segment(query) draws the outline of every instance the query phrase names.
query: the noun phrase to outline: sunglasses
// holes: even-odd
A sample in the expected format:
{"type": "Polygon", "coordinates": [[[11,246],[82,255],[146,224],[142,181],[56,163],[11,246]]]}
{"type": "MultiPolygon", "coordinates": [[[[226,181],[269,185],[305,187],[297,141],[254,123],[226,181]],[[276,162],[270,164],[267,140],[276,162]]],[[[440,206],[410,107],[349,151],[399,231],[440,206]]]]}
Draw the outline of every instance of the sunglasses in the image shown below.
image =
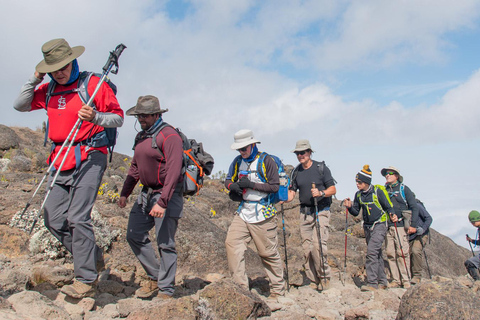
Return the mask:
{"type": "Polygon", "coordinates": [[[390,172],[386,172],[385,175],[395,175],[396,173],[397,172],[393,172],[389,171],[390,172]]]}
{"type": "Polygon", "coordinates": [[[152,115],[146,114],[139,114],[134,116],[136,117],[134,118],[141,119],[145,119],[151,116],[152,115]]]}
{"type": "Polygon", "coordinates": [[[303,151],[297,151],[293,152],[298,156],[299,155],[303,155],[307,152],[305,150],[303,151]]]}
{"type": "Polygon", "coordinates": [[[242,152],[243,152],[247,151],[248,147],[247,145],[246,147],[245,147],[238,149],[237,150],[237,151],[242,152]]]}

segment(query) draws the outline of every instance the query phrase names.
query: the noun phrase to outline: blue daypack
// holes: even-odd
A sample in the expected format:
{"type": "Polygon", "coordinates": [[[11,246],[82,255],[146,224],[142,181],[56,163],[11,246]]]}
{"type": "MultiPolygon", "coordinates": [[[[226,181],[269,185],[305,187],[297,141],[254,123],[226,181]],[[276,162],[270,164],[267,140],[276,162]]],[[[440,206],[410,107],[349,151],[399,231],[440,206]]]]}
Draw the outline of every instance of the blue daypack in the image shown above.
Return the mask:
{"type": "MultiPolygon", "coordinates": [[[[281,160],[277,156],[269,154],[263,152],[258,155],[259,158],[257,164],[256,172],[258,173],[258,176],[262,182],[267,183],[268,181],[266,176],[265,159],[268,156],[272,158],[275,162],[277,166],[280,182],[279,190],[275,193],[270,193],[267,197],[266,204],[275,204],[279,202],[288,200],[288,189],[290,182],[289,178],[285,171],[285,168],[281,160]]],[[[238,179],[238,172],[240,164],[243,158],[239,155],[236,159],[235,171],[232,177],[233,179],[236,175],[238,179]]]]}

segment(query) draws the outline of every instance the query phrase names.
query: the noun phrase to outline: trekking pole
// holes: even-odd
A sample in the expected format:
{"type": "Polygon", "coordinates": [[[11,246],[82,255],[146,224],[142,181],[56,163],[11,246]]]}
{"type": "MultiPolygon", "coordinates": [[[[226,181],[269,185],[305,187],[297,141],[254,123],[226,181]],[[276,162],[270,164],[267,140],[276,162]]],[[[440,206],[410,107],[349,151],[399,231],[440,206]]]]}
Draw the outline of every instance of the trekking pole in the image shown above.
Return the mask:
{"type": "MultiPolygon", "coordinates": [[[[343,280],[343,284],[345,287],[346,277],[347,258],[347,244],[348,226],[348,209],[346,206],[346,210],[345,212],[346,216],[345,223],[345,254],[344,265],[343,280]]],[[[343,200],[340,205],[341,207],[343,204],[343,200]]]]}
{"type": "Polygon", "coordinates": [[[429,276],[430,279],[432,279],[432,276],[428,261],[427,255],[425,249],[425,247],[422,240],[420,240],[420,241],[422,245],[422,251],[424,255],[426,263],[427,269],[429,276]]]}
{"type": "Polygon", "coordinates": [[[286,277],[287,287],[287,291],[289,291],[289,282],[288,265],[287,246],[286,237],[286,233],[284,217],[284,209],[283,204],[282,202],[281,207],[282,222],[283,228],[283,233],[285,256],[286,277]]]}
{"type": "Polygon", "coordinates": [[[28,201],[19,218],[19,221],[21,221],[27,209],[30,207],[31,203],[50,172],[52,169],[55,163],[61,154],[61,152],[65,147],[70,140],[70,138],[77,128],[77,124],[80,119],[78,119],[71,131],[62,145],[59,151],[47,169],[45,174],[35,190],[32,196],[29,201],[28,201]]]}
{"type": "MultiPolygon", "coordinates": [[[[31,234],[41,214],[50,193],[59,175],[69,152],[75,141],[77,135],[83,122],[81,119],[77,119],[77,120],[71,131],[62,145],[57,154],[57,155],[49,167],[45,176],[42,180],[41,183],[33,195],[34,197],[36,193],[65,147],[68,144],[65,154],[60,164],[54,177],[51,182],[41,206],[32,224],[29,234],[31,234]]],[[[126,47],[123,43],[116,47],[114,51],[111,51],[107,62],[103,68],[104,72],[94,91],[86,105],[91,106],[95,97],[106,78],[109,72],[116,74],[118,73],[118,60],[121,54],[126,47]],[[114,70],[111,69],[115,66],[114,70]]],[[[28,202],[23,214],[30,205],[28,202]]]]}
{"type": "MultiPolygon", "coordinates": [[[[317,231],[317,235],[319,243],[320,251],[320,256],[322,263],[323,273],[325,285],[326,285],[325,265],[324,257],[323,252],[321,237],[320,225],[318,215],[318,205],[317,201],[318,201],[316,197],[314,197],[315,211],[315,224],[317,231]]],[[[316,188],[315,182],[312,182],[312,189],[316,188]]],[[[322,292],[324,289],[324,287],[321,280],[320,279],[320,284],[322,288],[322,292]]]]}
{"type": "MultiPolygon", "coordinates": [[[[467,241],[469,244],[472,254],[473,258],[475,255],[470,241],[467,240],[467,241]]],[[[466,237],[470,238],[467,233],[466,236],[466,237]]]]}
{"type": "Polygon", "coordinates": [[[407,267],[406,260],[404,253],[402,244],[401,243],[401,239],[399,235],[396,222],[394,222],[395,229],[397,237],[401,252],[404,263],[404,265],[406,269],[407,276],[409,281],[411,280],[409,272],[407,267]]]}

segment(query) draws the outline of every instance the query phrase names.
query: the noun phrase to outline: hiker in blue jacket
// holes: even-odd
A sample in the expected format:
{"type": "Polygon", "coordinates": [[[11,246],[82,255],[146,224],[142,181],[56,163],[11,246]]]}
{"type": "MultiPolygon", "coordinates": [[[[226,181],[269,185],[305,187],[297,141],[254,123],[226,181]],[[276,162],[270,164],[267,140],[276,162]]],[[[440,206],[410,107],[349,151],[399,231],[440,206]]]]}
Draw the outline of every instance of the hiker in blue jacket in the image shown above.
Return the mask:
{"type": "Polygon", "coordinates": [[[386,289],[388,285],[387,279],[385,273],[382,251],[382,246],[386,235],[388,218],[395,222],[398,220],[395,214],[387,195],[378,187],[371,184],[372,174],[369,165],[365,165],[362,170],[358,172],[355,179],[358,190],[355,195],[353,205],[350,198],[344,199],[344,204],[353,216],[358,216],[361,208],[364,222],[363,226],[367,245],[366,262],[367,284],[361,287],[361,291],[374,291],[377,289],[386,289]]]}
{"type": "MultiPolygon", "coordinates": [[[[480,280],[480,276],[478,270],[480,267],[480,255],[474,256],[465,261],[465,266],[468,272],[476,282],[480,280]]],[[[467,235],[466,238],[467,242],[472,243],[476,246],[480,244],[479,234],[480,232],[480,212],[476,211],[477,210],[472,210],[469,214],[469,220],[473,226],[477,228],[477,234],[475,240],[471,238],[467,235]]]]}
{"type": "Polygon", "coordinates": [[[409,234],[410,263],[410,268],[412,276],[411,283],[416,284],[420,283],[422,278],[422,271],[424,268],[424,249],[427,243],[427,235],[429,235],[429,228],[433,220],[431,216],[420,201],[416,199],[418,210],[419,210],[418,221],[414,222],[417,228],[413,228],[415,232],[409,234]]]}

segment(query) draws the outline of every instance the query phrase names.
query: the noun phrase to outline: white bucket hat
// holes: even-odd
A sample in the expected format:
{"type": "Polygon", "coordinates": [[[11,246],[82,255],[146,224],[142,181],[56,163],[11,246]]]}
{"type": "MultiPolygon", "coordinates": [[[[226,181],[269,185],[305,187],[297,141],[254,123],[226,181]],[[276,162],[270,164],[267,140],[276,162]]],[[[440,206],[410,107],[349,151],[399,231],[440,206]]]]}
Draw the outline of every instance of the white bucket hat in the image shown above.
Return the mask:
{"type": "Polygon", "coordinates": [[[386,176],[386,172],[389,171],[393,171],[397,173],[399,177],[398,180],[401,184],[403,181],[403,176],[401,176],[399,169],[396,168],[392,166],[387,167],[389,168],[383,168],[381,171],[382,176],[386,176]]]}
{"type": "Polygon", "coordinates": [[[256,143],[260,143],[259,139],[255,139],[252,131],[247,129],[242,129],[234,134],[234,142],[231,146],[231,149],[236,150],[240,149],[249,145],[256,143]]]}
{"type": "Polygon", "coordinates": [[[311,150],[313,153],[314,151],[311,147],[309,140],[305,139],[300,139],[302,140],[298,140],[296,143],[295,149],[290,152],[294,152],[292,153],[299,151],[311,150]]]}

